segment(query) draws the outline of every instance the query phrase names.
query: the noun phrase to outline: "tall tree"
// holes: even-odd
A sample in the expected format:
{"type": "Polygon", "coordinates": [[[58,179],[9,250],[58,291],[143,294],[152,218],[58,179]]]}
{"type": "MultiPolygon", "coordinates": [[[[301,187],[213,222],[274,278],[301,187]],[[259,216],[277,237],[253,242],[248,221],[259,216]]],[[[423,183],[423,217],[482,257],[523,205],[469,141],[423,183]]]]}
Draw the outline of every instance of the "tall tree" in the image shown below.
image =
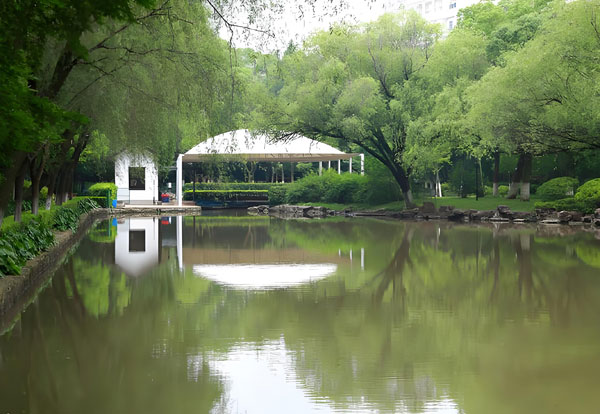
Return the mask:
{"type": "Polygon", "coordinates": [[[263,107],[271,116],[271,128],[280,131],[287,131],[286,135],[298,133],[320,139],[336,140],[341,147],[353,147],[363,150],[380,161],[390,170],[401,189],[407,206],[413,205],[409,176],[410,168],[405,165],[402,155],[407,148],[407,129],[415,110],[415,101],[420,98],[417,91],[411,90],[409,82],[424,66],[431,54],[431,47],[439,35],[439,27],[428,23],[414,12],[383,15],[377,22],[355,27],[337,26],[329,31],[316,34],[301,50],[284,57],[282,71],[285,84],[271,107],[263,107]]]}

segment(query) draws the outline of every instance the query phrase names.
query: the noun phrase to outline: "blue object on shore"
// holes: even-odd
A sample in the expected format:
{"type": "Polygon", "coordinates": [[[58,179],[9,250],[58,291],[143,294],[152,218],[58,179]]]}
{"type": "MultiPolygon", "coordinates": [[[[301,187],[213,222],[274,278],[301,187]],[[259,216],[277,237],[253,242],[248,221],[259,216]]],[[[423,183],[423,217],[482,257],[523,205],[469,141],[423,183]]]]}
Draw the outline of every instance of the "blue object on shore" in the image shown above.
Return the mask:
{"type": "Polygon", "coordinates": [[[169,197],[168,195],[164,195],[161,197],[161,201],[164,203],[169,203],[169,197]]]}
{"type": "Polygon", "coordinates": [[[117,207],[117,200],[112,200],[112,207],[115,208],[117,207]]]}

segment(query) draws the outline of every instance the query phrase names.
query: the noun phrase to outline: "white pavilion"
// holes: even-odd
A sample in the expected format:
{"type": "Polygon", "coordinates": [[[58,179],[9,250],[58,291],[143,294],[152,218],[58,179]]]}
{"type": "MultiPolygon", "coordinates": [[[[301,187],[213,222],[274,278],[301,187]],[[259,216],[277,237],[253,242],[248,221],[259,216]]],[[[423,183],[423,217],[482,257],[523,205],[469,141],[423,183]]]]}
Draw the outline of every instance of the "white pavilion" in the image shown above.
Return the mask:
{"type": "Polygon", "coordinates": [[[178,205],[182,206],[183,196],[183,162],[190,163],[207,161],[216,154],[225,159],[251,161],[258,162],[291,162],[293,166],[295,162],[319,162],[319,173],[321,175],[324,161],[328,162],[328,168],[331,168],[331,163],[337,161],[338,173],[341,173],[341,160],[349,160],[349,172],[352,173],[352,159],[360,156],[360,173],[364,175],[364,154],[356,153],[345,153],[329,145],[299,135],[284,141],[275,141],[266,134],[254,133],[245,129],[227,132],[209,139],[197,145],[185,153],[178,156],[176,170],[176,194],[178,205]]]}

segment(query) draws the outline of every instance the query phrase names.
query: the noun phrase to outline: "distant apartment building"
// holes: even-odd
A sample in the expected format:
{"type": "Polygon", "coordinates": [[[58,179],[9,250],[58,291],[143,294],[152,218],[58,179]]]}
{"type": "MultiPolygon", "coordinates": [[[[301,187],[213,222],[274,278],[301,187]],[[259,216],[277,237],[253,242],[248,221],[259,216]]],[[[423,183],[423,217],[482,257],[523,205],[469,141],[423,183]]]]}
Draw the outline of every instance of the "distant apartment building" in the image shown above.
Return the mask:
{"type": "Polygon", "coordinates": [[[458,10],[465,7],[468,7],[479,2],[479,0],[399,0],[399,6],[407,10],[411,9],[417,11],[423,18],[432,23],[439,23],[442,27],[444,35],[446,35],[456,26],[458,10]]]}

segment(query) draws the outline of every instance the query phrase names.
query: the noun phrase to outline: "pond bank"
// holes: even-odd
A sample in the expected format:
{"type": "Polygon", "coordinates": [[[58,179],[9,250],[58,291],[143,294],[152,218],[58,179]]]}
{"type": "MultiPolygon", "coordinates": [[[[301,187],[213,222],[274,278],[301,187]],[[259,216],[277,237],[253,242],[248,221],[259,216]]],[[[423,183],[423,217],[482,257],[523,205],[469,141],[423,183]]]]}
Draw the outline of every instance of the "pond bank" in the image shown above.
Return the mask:
{"type": "Polygon", "coordinates": [[[247,208],[250,214],[269,215],[275,215],[287,218],[318,218],[343,215],[348,216],[379,217],[406,220],[446,220],[456,222],[528,223],[555,224],[560,224],[576,226],[587,225],[593,227],[600,228],[600,208],[593,214],[586,215],[575,211],[557,211],[550,209],[537,209],[533,212],[512,211],[508,206],[499,205],[495,210],[473,210],[457,209],[452,206],[442,206],[438,209],[430,202],[425,202],[422,207],[400,211],[377,210],[355,211],[348,210],[340,211],[332,210],[324,207],[314,206],[281,205],[270,207],[265,205],[247,208]]]}
{"type": "Polygon", "coordinates": [[[78,227],[76,232],[67,231],[55,233],[55,241],[54,246],[28,261],[22,270],[20,275],[10,275],[0,278],[0,332],[4,331],[7,327],[37,294],[72,249],[78,244],[95,222],[113,217],[148,217],[166,215],[197,214],[201,213],[201,207],[158,206],[154,208],[147,207],[118,209],[106,208],[95,209],[81,216],[78,227]]]}

